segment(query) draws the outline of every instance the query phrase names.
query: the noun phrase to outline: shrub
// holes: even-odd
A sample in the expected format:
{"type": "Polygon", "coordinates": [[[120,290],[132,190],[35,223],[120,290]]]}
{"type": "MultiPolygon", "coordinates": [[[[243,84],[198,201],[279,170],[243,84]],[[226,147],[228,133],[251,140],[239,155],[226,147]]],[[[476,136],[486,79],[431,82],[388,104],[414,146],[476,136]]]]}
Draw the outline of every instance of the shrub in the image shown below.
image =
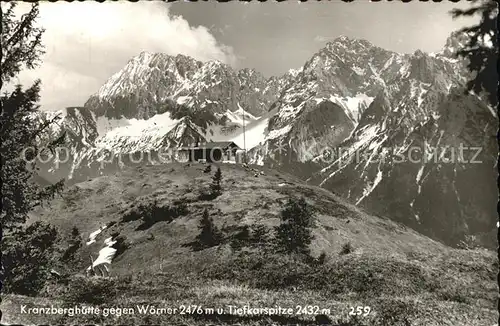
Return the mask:
{"type": "Polygon", "coordinates": [[[316,263],[319,265],[323,265],[325,263],[327,256],[325,252],[323,251],[318,257],[316,260],[316,263]]]}
{"type": "Polygon", "coordinates": [[[288,253],[309,254],[309,246],[313,238],[311,228],[314,224],[312,207],[309,206],[303,197],[299,200],[289,199],[285,207],[281,213],[281,224],[275,228],[277,234],[276,238],[277,242],[278,250],[288,253]]]}
{"type": "Polygon", "coordinates": [[[189,212],[187,206],[184,202],[177,200],[172,205],[160,206],[157,200],[154,200],[153,202],[145,204],[141,204],[125,213],[122,219],[123,223],[124,222],[132,221],[141,219],[144,222],[137,228],[141,230],[150,228],[153,225],[159,222],[164,221],[169,222],[180,216],[186,215],[189,212]]]}
{"type": "Polygon", "coordinates": [[[462,287],[454,287],[446,286],[443,288],[438,290],[438,296],[443,300],[448,301],[452,301],[460,303],[469,303],[469,297],[468,299],[469,294],[467,293],[467,289],[462,287]]]}
{"type": "Polygon", "coordinates": [[[377,293],[377,294],[381,292],[386,283],[384,279],[372,265],[365,262],[359,263],[355,263],[351,261],[346,261],[340,262],[336,261],[333,266],[325,265],[310,278],[313,279],[325,289],[334,294],[338,294],[348,292],[354,292],[366,294],[377,293]],[[324,275],[329,275],[328,279],[324,279],[324,275]]]}
{"type": "Polygon", "coordinates": [[[69,279],[66,290],[63,296],[63,300],[69,303],[81,304],[84,303],[98,305],[112,302],[117,294],[117,289],[118,285],[116,279],[97,277],[87,277],[79,275],[78,276],[74,276],[69,279]]]}
{"type": "Polygon", "coordinates": [[[386,326],[384,325],[400,325],[407,326],[411,325],[410,319],[413,316],[418,315],[417,309],[413,303],[405,302],[399,299],[380,299],[377,304],[377,317],[374,325],[386,326]]]}
{"type": "Polygon", "coordinates": [[[354,250],[354,249],[350,242],[346,242],[342,247],[340,253],[340,255],[344,255],[352,253],[354,250]]]}
{"type": "Polygon", "coordinates": [[[281,289],[300,286],[306,283],[312,271],[312,267],[302,261],[302,257],[295,255],[283,255],[264,252],[241,252],[234,259],[211,265],[203,272],[204,276],[215,279],[223,279],[240,281],[254,287],[266,289],[281,289]]]}
{"type": "Polygon", "coordinates": [[[255,285],[260,288],[275,289],[280,289],[290,287],[307,287],[306,283],[307,283],[308,276],[311,272],[311,268],[308,264],[304,262],[301,256],[293,255],[289,255],[287,256],[276,256],[273,260],[264,262],[263,263],[259,271],[255,271],[254,274],[255,285]]]}
{"type": "Polygon", "coordinates": [[[125,236],[121,235],[117,235],[115,239],[114,238],[115,243],[111,246],[115,249],[116,249],[115,258],[122,254],[122,253],[130,247],[130,243],[127,240],[125,236]]]}
{"type": "Polygon", "coordinates": [[[63,261],[68,261],[74,259],[74,256],[76,252],[82,245],[82,238],[80,234],[80,232],[77,227],[73,227],[71,234],[71,235],[68,248],[64,251],[62,258],[63,261]]]}
{"type": "Polygon", "coordinates": [[[240,250],[250,242],[250,231],[249,227],[246,225],[242,227],[241,227],[239,231],[232,237],[231,242],[231,248],[236,251],[240,250]]]}
{"type": "Polygon", "coordinates": [[[36,222],[25,228],[14,232],[10,235],[6,236],[2,244],[3,258],[5,273],[4,285],[3,290],[8,293],[10,292],[25,295],[29,295],[33,296],[39,293],[48,279],[51,262],[54,257],[54,246],[58,239],[58,234],[57,229],[49,224],[40,222],[36,222]]]}
{"type": "Polygon", "coordinates": [[[254,246],[261,246],[265,244],[269,241],[269,231],[265,225],[259,224],[260,225],[255,225],[252,231],[251,236],[251,244],[254,246]]]}

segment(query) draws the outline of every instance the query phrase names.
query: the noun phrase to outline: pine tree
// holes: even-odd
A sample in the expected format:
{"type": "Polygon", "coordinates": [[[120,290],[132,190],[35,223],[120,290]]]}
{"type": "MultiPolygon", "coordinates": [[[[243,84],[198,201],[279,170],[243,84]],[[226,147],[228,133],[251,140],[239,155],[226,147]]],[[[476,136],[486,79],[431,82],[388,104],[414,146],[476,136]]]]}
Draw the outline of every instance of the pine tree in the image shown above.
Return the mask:
{"type": "MultiPolygon", "coordinates": [[[[28,212],[38,205],[42,204],[44,200],[52,198],[63,187],[63,180],[53,185],[43,188],[34,183],[33,178],[36,172],[36,157],[45,155],[63,142],[65,135],[61,134],[56,140],[44,143],[44,132],[59,118],[49,119],[38,118],[40,83],[39,79],[29,88],[24,91],[21,85],[17,85],[11,93],[6,93],[1,96],[2,112],[0,116],[0,149],[1,153],[2,205],[1,219],[2,227],[10,230],[16,228],[26,221],[28,212]]],[[[6,13],[2,13],[2,27],[1,40],[2,56],[0,65],[1,83],[9,83],[23,68],[34,69],[39,63],[39,58],[43,51],[43,47],[41,43],[42,29],[34,27],[39,13],[37,3],[33,4],[29,12],[16,19],[15,12],[16,2],[11,2],[7,5],[2,5],[2,9],[7,7],[6,13]]]]}
{"type": "Polygon", "coordinates": [[[200,222],[199,227],[200,232],[196,239],[198,244],[203,248],[207,248],[215,246],[219,244],[221,240],[221,235],[219,231],[215,225],[212,218],[210,216],[206,208],[203,213],[202,218],[200,222]]]}
{"type": "MultiPolygon", "coordinates": [[[[44,257],[48,251],[39,252],[40,248],[32,245],[26,257],[19,249],[18,244],[10,242],[3,243],[3,229],[13,232],[12,236],[19,239],[22,224],[26,221],[29,212],[38,205],[51,198],[62,189],[64,180],[43,188],[34,183],[33,179],[36,173],[35,158],[46,153],[47,150],[53,151],[54,147],[63,143],[65,137],[63,133],[53,141],[43,141],[43,133],[59,118],[49,119],[37,119],[40,83],[38,79],[32,86],[24,91],[21,85],[16,85],[13,91],[2,94],[0,100],[2,111],[0,115],[0,156],[2,188],[2,202],[0,216],[0,240],[2,251],[6,250],[6,257],[0,254],[0,261],[6,265],[1,276],[0,290],[4,280],[8,278],[7,287],[12,291],[24,289],[26,293],[35,293],[42,287],[44,274],[39,267],[48,263],[44,257]],[[30,259],[26,266],[25,259],[30,259]],[[23,278],[27,283],[23,284],[23,278]]],[[[34,69],[40,62],[40,55],[44,53],[41,41],[43,30],[35,26],[39,12],[37,3],[32,4],[30,11],[19,17],[15,14],[16,2],[0,5],[1,25],[0,88],[12,81],[22,69],[34,69]]],[[[0,310],[0,321],[2,315],[0,310]]]]}
{"type": "Polygon", "coordinates": [[[27,69],[34,69],[40,62],[40,57],[44,52],[41,42],[41,37],[44,31],[43,29],[35,27],[36,20],[39,14],[38,4],[33,4],[29,12],[16,19],[15,9],[17,5],[14,1],[6,5],[7,10],[4,12],[2,7],[2,22],[1,45],[2,49],[1,68],[1,83],[8,82],[20,72],[24,65],[27,69]]]}
{"type": "Polygon", "coordinates": [[[222,174],[220,168],[218,167],[212,179],[212,182],[210,186],[211,195],[215,197],[220,196],[222,192],[221,182],[222,178],[222,174]]]}
{"type": "Polygon", "coordinates": [[[311,230],[314,224],[313,213],[312,207],[306,202],[304,198],[298,199],[300,200],[289,199],[285,207],[281,213],[281,224],[275,228],[277,234],[276,237],[278,248],[278,250],[288,253],[292,253],[309,255],[309,249],[308,247],[312,241],[313,237],[311,230]]]}
{"type": "Polygon", "coordinates": [[[478,94],[484,91],[487,93],[490,104],[495,106],[497,102],[498,79],[497,72],[498,48],[498,36],[497,25],[498,5],[497,1],[485,0],[471,0],[472,7],[464,10],[460,9],[455,9],[451,11],[452,18],[469,17],[476,15],[480,15],[480,22],[476,25],[463,28],[459,30],[471,36],[467,43],[465,48],[458,51],[457,55],[468,59],[468,69],[476,74],[475,78],[468,82],[468,90],[472,90],[478,94]],[[488,38],[491,42],[491,46],[484,42],[488,38]]]}
{"type": "Polygon", "coordinates": [[[2,241],[1,247],[3,254],[3,261],[5,273],[4,277],[6,281],[2,290],[8,293],[14,293],[26,295],[37,295],[43,287],[48,278],[48,272],[54,257],[54,247],[57,241],[58,235],[57,229],[46,223],[40,222],[36,222],[25,228],[18,229],[13,233],[5,237],[5,241],[2,241]]]}

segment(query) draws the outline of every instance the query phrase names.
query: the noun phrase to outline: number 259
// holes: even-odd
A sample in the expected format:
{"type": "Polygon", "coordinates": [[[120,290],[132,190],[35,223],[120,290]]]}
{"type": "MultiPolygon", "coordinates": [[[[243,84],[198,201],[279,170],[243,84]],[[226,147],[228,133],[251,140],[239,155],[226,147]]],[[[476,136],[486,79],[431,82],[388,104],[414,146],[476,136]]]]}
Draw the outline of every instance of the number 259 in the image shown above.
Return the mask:
{"type": "Polygon", "coordinates": [[[364,317],[368,315],[370,313],[371,309],[369,306],[358,306],[356,307],[350,307],[349,315],[356,315],[358,316],[363,315],[364,317]]]}

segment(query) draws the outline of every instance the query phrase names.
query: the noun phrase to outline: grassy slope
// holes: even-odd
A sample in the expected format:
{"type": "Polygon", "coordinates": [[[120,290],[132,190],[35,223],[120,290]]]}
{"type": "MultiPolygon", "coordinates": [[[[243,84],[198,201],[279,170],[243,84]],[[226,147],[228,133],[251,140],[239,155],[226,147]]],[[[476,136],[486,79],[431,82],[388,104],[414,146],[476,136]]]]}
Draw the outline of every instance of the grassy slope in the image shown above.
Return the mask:
{"type": "MultiPolygon", "coordinates": [[[[412,325],[493,325],[497,319],[496,306],[496,259],[493,252],[454,250],[384,218],[369,215],[322,188],[304,185],[290,176],[260,168],[266,174],[255,177],[253,172],[234,165],[222,165],[224,194],[211,202],[196,199],[200,189],[208,185],[212,174],[203,173],[203,165],[172,164],[129,169],[115,175],[98,178],[70,187],[61,199],[57,199],[47,208],[35,212],[33,219],[49,220],[66,232],[76,225],[84,236],[111,222],[117,222],[99,236],[96,244],[83,248],[74,267],[76,271],[83,271],[89,262],[87,258],[90,252],[95,257],[105,238],[115,231],[125,236],[132,246],[113,261],[112,274],[122,285],[116,295],[108,301],[108,305],[131,307],[140,302],[173,307],[182,303],[218,307],[250,304],[254,307],[291,307],[308,304],[331,309],[332,320],[345,319],[350,306],[372,306],[372,313],[362,321],[369,326],[378,322],[393,325],[405,325],[397,314],[408,315],[412,325]],[[272,253],[262,257],[262,270],[244,267],[228,244],[195,252],[188,245],[198,233],[197,225],[204,208],[208,208],[217,226],[230,236],[237,226],[263,224],[270,227],[279,223],[279,211],[289,196],[304,196],[317,210],[317,225],[314,231],[315,239],[311,247],[314,257],[324,250],[328,258],[323,266],[305,267],[272,253]],[[121,222],[122,217],[139,203],[153,202],[169,203],[183,197],[188,203],[189,213],[170,222],[159,222],[145,230],[136,230],[141,221],[121,222]],[[270,280],[281,275],[300,275],[280,289],[273,288],[270,280]],[[348,241],[355,250],[348,255],[338,255],[342,247],[348,241]]],[[[21,302],[34,306],[59,302],[54,298],[31,298],[9,295],[2,304],[6,322],[47,322],[43,316],[16,316],[21,302]]],[[[105,322],[149,322],[203,324],[209,317],[183,316],[142,317],[137,315],[132,317],[106,318],[105,322]]],[[[219,323],[267,324],[271,320],[260,318],[221,316],[219,323]]],[[[294,316],[288,319],[274,320],[283,323],[313,320],[314,316],[294,316]]],[[[78,317],[78,321],[95,322],[99,320],[78,317]]],[[[256,252],[250,256],[258,260],[256,252]]]]}

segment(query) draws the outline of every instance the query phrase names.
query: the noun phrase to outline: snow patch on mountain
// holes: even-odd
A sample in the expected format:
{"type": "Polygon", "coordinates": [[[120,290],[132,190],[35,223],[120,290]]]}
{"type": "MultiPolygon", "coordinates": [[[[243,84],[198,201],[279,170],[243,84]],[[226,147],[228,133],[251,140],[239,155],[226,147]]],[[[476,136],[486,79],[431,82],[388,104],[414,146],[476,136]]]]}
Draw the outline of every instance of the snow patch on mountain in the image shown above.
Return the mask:
{"type": "Polygon", "coordinates": [[[251,149],[257,146],[266,140],[267,128],[268,128],[269,118],[267,117],[259,120],[249,125],[245,129],[245,135],[242,133],[229,139],[236,144],[241,148],[245,145],[247,150],[251,149]]]}
{"type": "Polygon", "coordinates": [[[373,191],[382,180],[382,175],[383,177],[382,171],[378,170],[377,174],[374,180],[373,180],[371,184],[367,184],[367,186],[364,190],[362,196],[356,201],[356,205],[359,205],[363,200],[365,198],[373,192],[373,191]]]}
{"type": "Polygon", "coordinates": [[[121,119],[121,125],[110,130],[102,137],[98,138],[96,145],[97,147],[102,148],[111,149],[123,144],[124,141],[134,140],[143,143],[147,143],[148,147],[153,147],[161,145],[157,142],[161,142],[161,138],[175,127],[182,120],[175,120],[170,117],[170,113],[167,112],[162,114],[158,114],[149,119],[121,119]]]}
{"type": "Polygon", "coordinates": [[[267,140],[278,138],[286,134],[291,130],[292,126],[291,125],[287,125],[283,127],[278,129],[271,130],[267,136],[266,139],[267,140]]]}
{"type": "Polygon", "coordinates": [[[256,117],[243,109],[238,102],[237,104],[238,108],[236,111],[233,111],[227,110],[225,114],[228,119],[232,122],[236,123],[240,125],[243,125],[243,123],[247,124],[252,121],[258,120],[259,118],[260,117],[256,117]]]}
{"type": "Polygon", "coordinates": [[[352,162],[356,162],[357,157],[361,153],[362,149],[369,145],[375,138],[379,135],[380,127],[376,125],[371,125],[365,127],[359,131],[357,135],[352,135],[351,139],[354,141],[346,148],[342,148],[337,159],[330,164],[323,168],[320,172],[323,173],[333,170],[328,176],[324,178],[320,185],[323,186],[328,180],[334,176],[339,172],[348,164],[352,162]]]}
{"type": "Polygon", "coordinates": [[[346,114],[356,123],[358,122],[364,110],[370,105],[374,98],[362,93],[356,95],[352,97],[346,96],[347,97],[342,97],[334,95],[331,95],[329,99],[330,101],[339,105],[343,108],[346,114]]]}
{"type": "Polygon", "coordinates": [[[117,128],[130,126],[128,125],[132,124],[130,120],[122,117],[121,119],[108,118],[104,116],[101,116],[96,118],[96,126],[98,135],[103,137],[109,132],[117,128]]]}
{"type": "Polygon", "coordinates": [[[176,103],[181,104],[179,105],[183,105],[185,104],[189,106],[192,106],[192,101],[191,103],[192,97],[190,96],[179,96],[176,101],[176,103]]]}

